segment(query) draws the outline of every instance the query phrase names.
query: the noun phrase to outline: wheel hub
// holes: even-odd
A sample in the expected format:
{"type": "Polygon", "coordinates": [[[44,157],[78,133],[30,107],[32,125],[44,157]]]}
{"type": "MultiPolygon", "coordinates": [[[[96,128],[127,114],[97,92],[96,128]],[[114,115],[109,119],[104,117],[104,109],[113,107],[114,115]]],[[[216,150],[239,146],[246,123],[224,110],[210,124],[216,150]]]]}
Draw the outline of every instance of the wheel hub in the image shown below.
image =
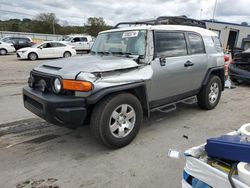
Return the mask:
{"type": "Polygon", "coordinates": [[[209,102],[213,104],[214,103],[216,102],[219,94],[219,87],[217,83],[213,83],[210,87],[209,98],[209,102]]]}
{"type": "Polygon", "coordinates": [[[112,112],[109,123],[110,130],[112,135],[118,138],[122,138],[127,136],[133,129],[135,124],[136,116],[135,112],[133,107],[127,104],[123,104],[121,105],[120,105],[112,112]]]}

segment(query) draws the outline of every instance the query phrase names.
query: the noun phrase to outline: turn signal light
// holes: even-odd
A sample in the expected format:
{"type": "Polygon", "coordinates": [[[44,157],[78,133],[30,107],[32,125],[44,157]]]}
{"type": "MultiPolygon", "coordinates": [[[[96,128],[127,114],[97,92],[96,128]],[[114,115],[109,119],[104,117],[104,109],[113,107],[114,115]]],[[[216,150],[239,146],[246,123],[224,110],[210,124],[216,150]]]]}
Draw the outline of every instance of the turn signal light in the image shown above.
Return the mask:
{"type": "Polygon", "coordinates": [[[63,89],[66,90],[81,91],[90,91],[94,88],[93,87],[92,83],[86,81],[72,80],[63,80],[63,89]]]}

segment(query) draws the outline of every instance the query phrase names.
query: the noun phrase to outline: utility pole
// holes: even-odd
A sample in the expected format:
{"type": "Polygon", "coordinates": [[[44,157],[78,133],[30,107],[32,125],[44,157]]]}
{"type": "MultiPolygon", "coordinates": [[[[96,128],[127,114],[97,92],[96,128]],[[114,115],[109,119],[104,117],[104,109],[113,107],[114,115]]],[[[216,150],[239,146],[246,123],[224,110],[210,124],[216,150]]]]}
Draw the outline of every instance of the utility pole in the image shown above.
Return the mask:
{"type": "Polygon", "coordinates": [[[55,34],[55,20],[54,18],[52,24],[53,30],[53,34],[55,34]]]}
{"type": "Polygon", "coordinates": [[[213,12],[212,23],[214,21],[215,13],[217,5],[217,0],[215,0],[215,3],[213,12]]]}
{"type": "Polygon", "coordinates": [[[201,21],[203,9],[201,7],[200,12],[200,19],[201,21]]]}

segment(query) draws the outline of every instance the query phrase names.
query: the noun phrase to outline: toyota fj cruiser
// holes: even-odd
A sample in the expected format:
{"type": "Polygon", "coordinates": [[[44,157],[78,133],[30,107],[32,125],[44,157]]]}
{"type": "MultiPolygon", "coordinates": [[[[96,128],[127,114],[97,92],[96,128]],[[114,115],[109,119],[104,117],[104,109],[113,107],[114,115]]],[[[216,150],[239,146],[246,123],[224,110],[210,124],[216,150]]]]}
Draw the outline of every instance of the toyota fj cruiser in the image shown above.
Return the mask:
{"type": "Polygon", "coordinates": [[[202,109],[212,110],[218,104],[224,85],[224,55],[216,34],[211,31],[198,27],[174,25],[142,25],[138,25],[104,31],[99,33],[89,55],[75,57],[45,62],[31,71],[28,84],[23,90],[24,107],[52,124],[75,127],[89,122],[93,135],[107,146],[115,148],[122,147],[130,143],[137,135],[144,116],[149,117],[152,111],[167,112],[174,109],[179,102],[190,103],[197,102],[202,109]]]}

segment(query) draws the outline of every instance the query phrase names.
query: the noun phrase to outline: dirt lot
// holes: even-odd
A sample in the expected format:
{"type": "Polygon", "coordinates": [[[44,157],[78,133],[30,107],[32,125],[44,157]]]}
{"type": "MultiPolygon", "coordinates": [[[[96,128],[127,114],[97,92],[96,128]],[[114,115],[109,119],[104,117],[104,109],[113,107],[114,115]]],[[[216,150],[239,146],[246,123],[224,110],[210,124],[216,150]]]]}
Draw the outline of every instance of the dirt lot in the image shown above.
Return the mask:
{"type": "Polygon", "coordinates": [[[170,148],[183,151],[188,148],[205,142],[208,137],[220,135],[236,129],[242,124],[250,121],[250,87],[245,85],[230,90],[228,89],[223,93],[222,98],[216,109],[209,111],[200,110],[196,105],[179,105],[176,111],[167,114],[159,113],[153,113],[151,120],[145,120],[140,132],[136,139],[127,147],[117,150],[110,150],[95,141],[90,134],[89,126],[82,127],[76,130],[71,130],[54,126],[47,123],[31,114],[23,108],[21,98],[21,89],[25,83],[29,73],[30,69],[44,61],[31,62],[29,61],[17,61],[14,55],[0,57],[0,85],[1,89],[0,98],[0,120],[2,124],[0,124],[0,188],[17,188],[60,187],[64,188],[117,187],[163,187],[176,188],[181,186],[181,181],[182,171],[185,163],[184,158],[178,159],[168,158],[167,153],[170,148]],[[2,123],[13,121],[18,119],[27,119],[5,124],[2,123]]]}

